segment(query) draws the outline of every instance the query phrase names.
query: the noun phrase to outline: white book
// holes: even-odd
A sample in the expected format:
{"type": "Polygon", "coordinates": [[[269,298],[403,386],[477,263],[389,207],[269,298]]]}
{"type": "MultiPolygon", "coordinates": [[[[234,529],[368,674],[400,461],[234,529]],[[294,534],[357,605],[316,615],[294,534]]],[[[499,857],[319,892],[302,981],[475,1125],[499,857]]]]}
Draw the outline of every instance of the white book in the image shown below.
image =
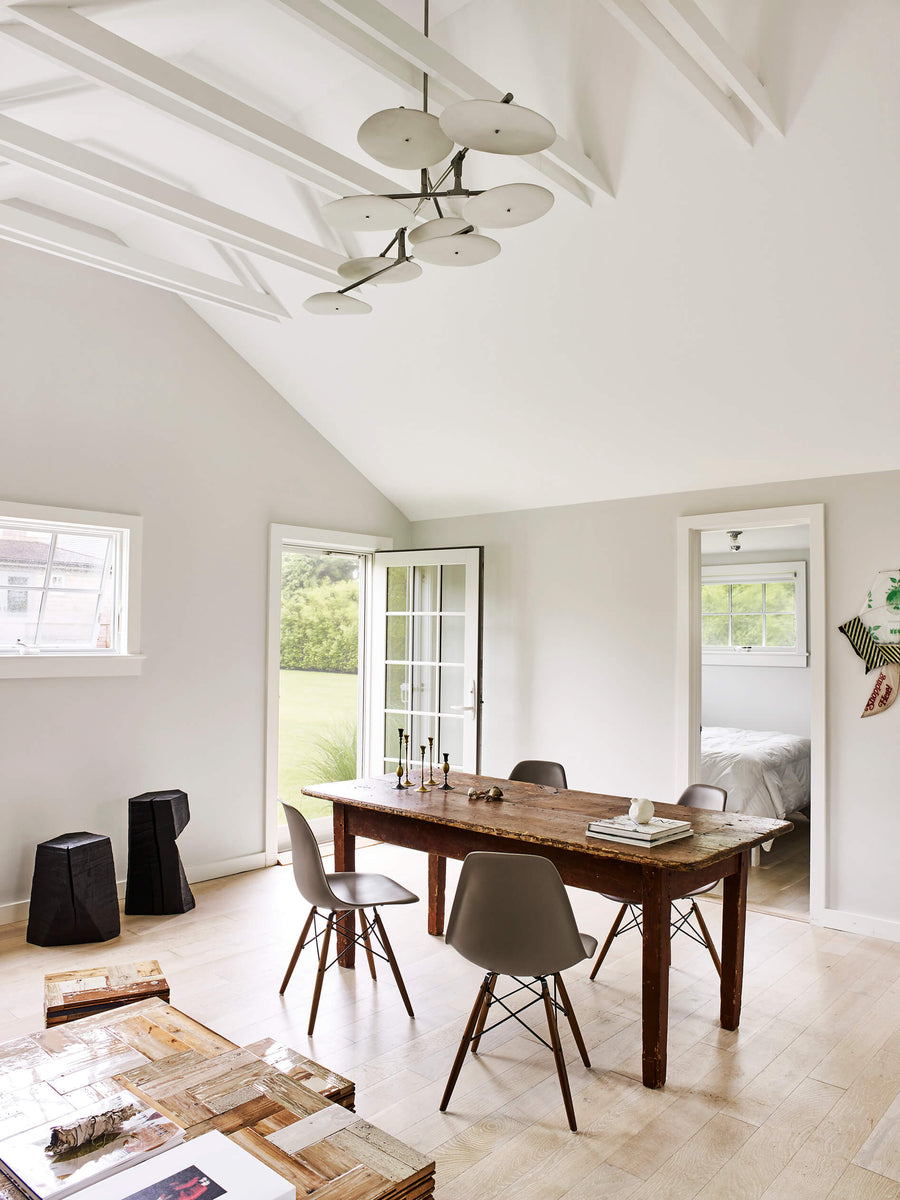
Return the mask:
{"type": "Polygon", "coordinates": [[[295,1185],[223,1134],[214,1131],[199,1136],[159,1155],[81,1191],[77,1200],[181,1200],[185,1197],[198,1200],[295,1200],[295,1185]]]}
{"type": "Polygon", "coordinates": [[[654,841],[678,831],[691,830],[689,821],[678,819],[654,817],[647,823],[641,826],[626,815],[622,815],[589,822],[588,829],[597,832],[606,831],[627,836],[637,837],[650,841],[654,841]]]}
{"type": "Polygon", "coordinates": [[[621,843],[646,847],[656,847],[672,841],[681,839],[692,835],[693,831],[689,828],[685,830],[679,830],[651,840],[643,837],[633,837],[623,833],[601,832],[588,827],[585,834],[590,837],[608,841],[612,843],[621,843]]]}

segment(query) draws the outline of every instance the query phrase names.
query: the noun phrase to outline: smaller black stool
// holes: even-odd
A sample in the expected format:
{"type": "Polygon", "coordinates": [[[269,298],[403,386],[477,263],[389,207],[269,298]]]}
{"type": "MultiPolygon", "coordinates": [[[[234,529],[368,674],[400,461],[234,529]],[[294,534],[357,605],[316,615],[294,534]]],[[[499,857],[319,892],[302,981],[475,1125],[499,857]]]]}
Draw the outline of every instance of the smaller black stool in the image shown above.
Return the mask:
{"type": "Polygon", "coordinates": [[[120,921],[113,856],[109,837],[82,831],[63,835],[37,845],[26,936],[27,943],[43,946],[69,945],[108,940],[120,934],[120,921]]]}
{"type": "Polygon", "coordinates": [[[128,800],[129,825],[128,862],[125,907],[125,914],[161,915],[186,913],[195,907],[195,901],[187,880],[176,844],[176,839],[190,820],[188,797],[183,790],[148,792],[128,800]]]}

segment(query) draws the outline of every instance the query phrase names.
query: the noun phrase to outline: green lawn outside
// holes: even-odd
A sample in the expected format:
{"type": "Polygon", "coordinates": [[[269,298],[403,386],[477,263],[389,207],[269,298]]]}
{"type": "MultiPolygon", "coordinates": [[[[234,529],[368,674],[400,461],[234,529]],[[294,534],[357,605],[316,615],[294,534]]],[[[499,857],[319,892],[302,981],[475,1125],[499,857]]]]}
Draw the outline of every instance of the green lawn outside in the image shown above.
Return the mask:
{"type": "Polygon", "coordinates": [[[328,815],[332,812],[330,803],[300,796],[301,788],[311,782],[310,760],[316,736],[328,730],[335,721],[351,720],[355,723],[357,715],[357,675],[295,670],[280,670],[279,762],[278,785],[279,798],[296,806],[309,818],[328,815]]]}

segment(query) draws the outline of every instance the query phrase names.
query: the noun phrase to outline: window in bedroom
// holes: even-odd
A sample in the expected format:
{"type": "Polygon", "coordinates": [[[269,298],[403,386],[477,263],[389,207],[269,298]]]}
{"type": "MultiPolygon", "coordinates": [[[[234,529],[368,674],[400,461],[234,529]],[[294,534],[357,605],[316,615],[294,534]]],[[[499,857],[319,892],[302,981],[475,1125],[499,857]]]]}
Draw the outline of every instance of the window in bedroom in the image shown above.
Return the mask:
{"type": "Polygon", "coordinates": [[[701,613],[703,664],[710,665],[805,666],[807,662],[806,624],[806,563],[800,562],[746,563],[704,567],[701,574],[701,613]]]}
{"type": "Polygon", "coordinates": [[[0,502],[0,677],[135,673],[137,669],[137,584],[139,577],[140,518],[0,502]]]}

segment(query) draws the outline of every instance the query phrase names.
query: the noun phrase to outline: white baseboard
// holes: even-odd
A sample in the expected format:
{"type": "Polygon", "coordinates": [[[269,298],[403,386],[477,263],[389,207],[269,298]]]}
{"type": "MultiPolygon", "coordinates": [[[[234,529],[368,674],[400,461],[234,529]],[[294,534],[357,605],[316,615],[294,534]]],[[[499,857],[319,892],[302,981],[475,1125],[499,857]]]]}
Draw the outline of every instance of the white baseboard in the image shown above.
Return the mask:
{"type": "MultiPolygon", "coordinates": [[[[196,883],[262,868],[266,865],[264,852],[258,853],[206,864],[185,864],[185,871],[190,883],[196,883]]],[[[29,900],[23,900],[0,905],[0,926],[28,920],[29,900]]],[[[126,880],[118,880],[117,885],[117,894],[120,900],[125,896],[126,880]]]]}
{"type": "Polygon", "coordinates": [[[826,908],[812,919],[811,923],[864,936],[879,938],[900,943],[900,922],[887,919],[826,908]]]}

